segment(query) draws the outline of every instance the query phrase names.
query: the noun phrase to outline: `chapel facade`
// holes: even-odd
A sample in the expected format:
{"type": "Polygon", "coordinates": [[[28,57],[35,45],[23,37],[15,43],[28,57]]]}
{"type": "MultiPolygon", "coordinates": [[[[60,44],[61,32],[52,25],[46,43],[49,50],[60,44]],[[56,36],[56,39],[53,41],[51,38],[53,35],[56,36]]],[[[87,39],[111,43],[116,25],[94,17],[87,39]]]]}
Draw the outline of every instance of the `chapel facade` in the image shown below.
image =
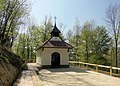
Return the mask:
{"type": "Polygon", "coordinates": [[[59,29],[57,28],[56,23],[55,24],[51,33],[50,32],[51,36],[49,40],[48,40],[39,47],[36,51],[36,63],[38,64],[43,68],[56,68],[65,67],[69,67],[69,49],[73,48],[72,45],[69,44],[62,39],[60,37],[60,33],[61,33],[59,29]]]}

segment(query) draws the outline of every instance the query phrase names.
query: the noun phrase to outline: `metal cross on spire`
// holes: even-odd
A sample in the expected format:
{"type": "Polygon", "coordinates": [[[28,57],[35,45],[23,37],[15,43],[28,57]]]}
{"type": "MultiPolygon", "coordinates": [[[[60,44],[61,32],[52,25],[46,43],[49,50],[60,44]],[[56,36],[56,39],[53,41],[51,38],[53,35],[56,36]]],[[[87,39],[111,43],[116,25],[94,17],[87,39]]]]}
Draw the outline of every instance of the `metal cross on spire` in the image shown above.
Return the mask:
{"type": "Polygon", "coordinates": [[[55,23],[56,25],[56,21],[57,17],[55,15],[54,20],[55,18],[55,23]]]}

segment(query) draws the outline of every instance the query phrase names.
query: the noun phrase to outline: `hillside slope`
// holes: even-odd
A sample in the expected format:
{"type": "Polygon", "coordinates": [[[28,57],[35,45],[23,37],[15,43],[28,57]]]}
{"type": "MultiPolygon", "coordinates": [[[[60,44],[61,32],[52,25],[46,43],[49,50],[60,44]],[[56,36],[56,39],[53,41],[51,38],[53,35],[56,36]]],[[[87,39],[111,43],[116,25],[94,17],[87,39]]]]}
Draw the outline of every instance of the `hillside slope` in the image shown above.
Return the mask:
{"type": "Polygon", "coordinates": [[[0,45],[0,86],[9,86],[13,84],[17,77],[17,76],[19,73],[22,63],[22,61],[19,56],[18,56],[9,50],[6,50],[8,49],[0,45]]]}

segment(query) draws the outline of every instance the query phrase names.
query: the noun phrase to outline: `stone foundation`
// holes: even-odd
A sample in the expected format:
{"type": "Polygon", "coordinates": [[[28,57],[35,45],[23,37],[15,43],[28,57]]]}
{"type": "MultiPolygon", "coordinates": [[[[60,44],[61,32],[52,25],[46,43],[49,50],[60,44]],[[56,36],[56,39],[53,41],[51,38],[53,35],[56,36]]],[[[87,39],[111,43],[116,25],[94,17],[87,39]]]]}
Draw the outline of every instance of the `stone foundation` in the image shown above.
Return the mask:
{"type": "MultiPolygon", "coordinates": [[[[40,67],[44,69],[45,68],[52,68],[51,65],[43,65],[40,67]]],[[[59,69],[60,68],[69,68],[69,65],[60,65],[59,69]]]]}

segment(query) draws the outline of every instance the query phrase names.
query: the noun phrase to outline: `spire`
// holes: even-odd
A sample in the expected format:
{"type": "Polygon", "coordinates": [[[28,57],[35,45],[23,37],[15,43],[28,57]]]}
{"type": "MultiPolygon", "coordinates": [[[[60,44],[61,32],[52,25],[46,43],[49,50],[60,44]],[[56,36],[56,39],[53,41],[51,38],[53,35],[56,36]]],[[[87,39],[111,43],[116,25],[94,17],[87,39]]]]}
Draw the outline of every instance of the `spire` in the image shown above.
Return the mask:
{"type": "Polygon", "coordinates": [[[55,21],[55,25],[56,25],[56,21],[57,17],[56,16],[54,17],[55,21]]]}
{"type": "Polygon", "coordinates": [[[57,27],[56,25],[56,21],[57,17],[53,17],[55,18],[55,24],[51,33],[50,33],[52,37],[54,36],[55,37],[59,37],[60,31],[57,27]]]}

